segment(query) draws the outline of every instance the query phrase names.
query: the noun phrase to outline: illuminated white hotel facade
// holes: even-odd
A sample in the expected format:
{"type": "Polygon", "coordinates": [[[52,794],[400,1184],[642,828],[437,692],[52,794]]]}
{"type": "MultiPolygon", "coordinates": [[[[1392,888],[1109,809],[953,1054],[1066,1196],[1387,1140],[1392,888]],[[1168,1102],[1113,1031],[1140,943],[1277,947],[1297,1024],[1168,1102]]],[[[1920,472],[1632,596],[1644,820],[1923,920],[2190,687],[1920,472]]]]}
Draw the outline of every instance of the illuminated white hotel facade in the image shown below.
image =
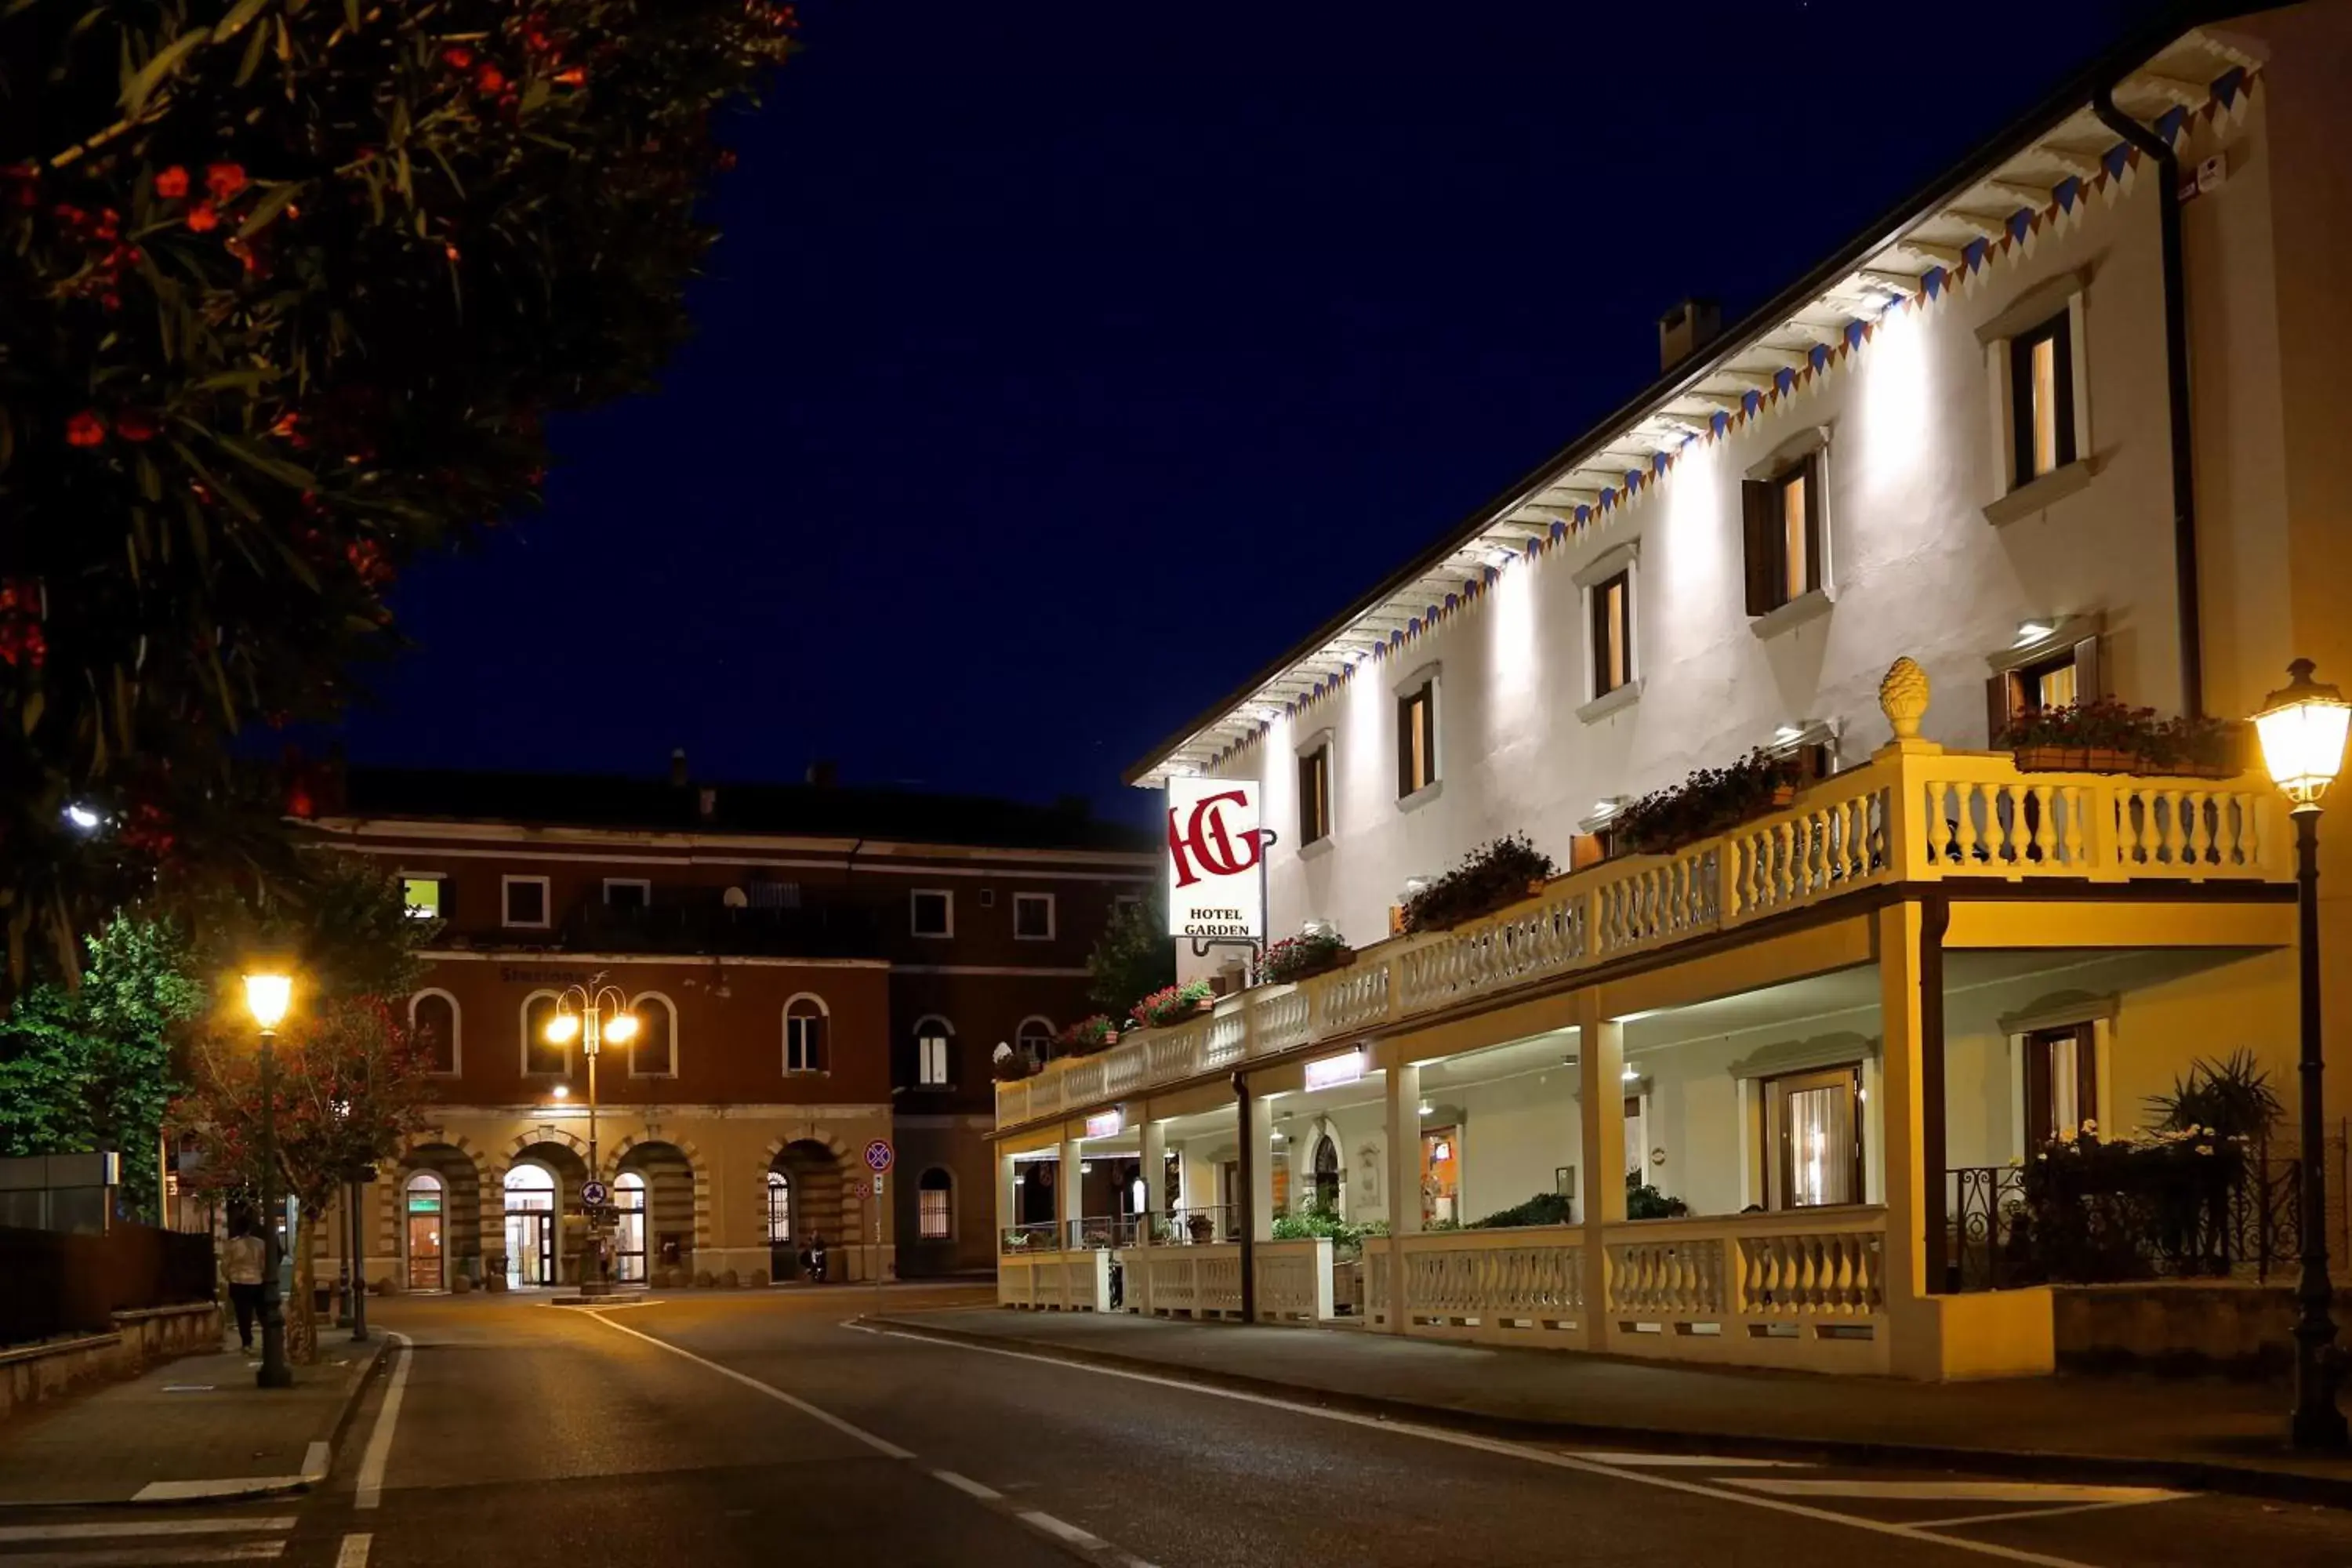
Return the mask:
{"type": "MultiPolygon", "coordinates": [[[[1003,1300],[1124,1310],[1307,1321],[1360,1313],[1389,1331],[1715,1362],[1948,1377],[2050,1370],[2057,1355],[2052,1289],[1978,1267],[2024,1162],[2087,1122],[2127,1126],[2196,1059],[2250,1050],[2291,1106],[2297,1017],[2291,839],[2284,805],[2255,763],[2229,778],[2022,769],[1992,734],[2011,718],[2105,695],[2170,714],[2249,715],[2297,655],[2352,680],[2343,594],[2352,549],[2352,459],[2339,395],[2352,320],[2327,237],[2352,233],[2342,166],[2352,35],[2341,6],[2253,12],[2116,54],[1754,315],[1718,332],[1700,308],[1668,319],[1663,376],[1136,765],[1136,784],[1199,777],[1254,785],[1265,827],[1269,930],[1328,922],[1355,948],[1351,964],[1294,984],[1254,984],[1233,967],[1212,1010],[998,1090],[1003,1300]],[[1609,853],[1623,804],[1761,748],[1801,760],[1808,780],[1786,805],[1659,854],[1609,853]],[[1524,832],[1561,872],[1507,908],[1449,930],[1391,937],[1391,910],[1480,844],[1524,832]],[[1276,1234],[1312,1205],[1387,1229],[1356,1247],[1276,1234]],[[1454,1229],[1549,1194],[1550,1223],[1454,1229]],[[1686,1215],[1628,1217],[1670,1198],[1686,1215]]],[[[2331,1053],[2352,1068],[2352,994],[2330,976],[2331,1053]]],[[[2352,886],[2349,830],[2323,839],[2332,888],[2352,886]]],[[[1214,948],[1184,973],[1215,974],[1234,950],[1214,948]]]]}

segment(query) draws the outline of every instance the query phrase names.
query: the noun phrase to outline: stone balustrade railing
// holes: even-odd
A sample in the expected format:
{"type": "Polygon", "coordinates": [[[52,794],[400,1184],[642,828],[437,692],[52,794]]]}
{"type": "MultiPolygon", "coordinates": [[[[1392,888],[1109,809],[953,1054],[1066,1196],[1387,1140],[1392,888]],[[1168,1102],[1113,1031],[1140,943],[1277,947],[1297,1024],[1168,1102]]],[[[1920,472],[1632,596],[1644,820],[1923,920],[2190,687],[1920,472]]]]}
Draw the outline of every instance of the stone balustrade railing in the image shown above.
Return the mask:
{"type": "Polygon", "coordinates": [[[1377,1328],[1393,1325],[1391,1249],[1402,1247],[1405,1264],[1404,1327],[1411,1334],[1496,1343],[1539,1343],[1581,1329],[1585,1320],[1581,1272],[1584,1247],[1581,1230],[1564,1226],[1434,1232],[1366,1240],[1364,1268],[1367,1320],[1377,1328]]]}
{"type": "Polygon", "coordinates": [[[1362,949],[1353,964],[1292,984],[1255,987],[1179,1026],[1135,1032],[1104,1054],[1053,1063],[1038,1077],[998,1085],[997,1122],[1002,1129],[1062,1117],[1138,1092],[1227,1072],[1255,1060],[1330,1043],[1646,951],[1665,948],[1879,884],[1960,879],[2129,880],[2292,879],[2292,848],[2276,791],[2259,774],[2226,781],[2020,771],[2009,754],[1954,752],[1900,748],[1801,790],[1791,805],[1669,855],[1622,857],[1553,880],[1538,896],[1451,931],[1396,938],[1362,949]]]}
{"type": "Polygon", "coordinates": [[[1710,1218],[1627,1222],[1605,1230],[1607,1293],[1603,1323],[1605,1349],[1617,1353],[1755,1365],[1885,1372],[1888,1364],[1884,1208],[1857,1206],[1710,1218]]]}
{"type": "MultiPolygon", "coordinates": [[[[1239,1318],[1242,1309],[1242,1248],[1236,1242],[1126,1248],[1121,1252],[1126,1309],[1148,1315],[1209,1319],[1239,1318]]],[[[1256,1243],[1256,1310],[1261,1321],[1326,1321],[1333,1318],[1332,1244],[1327,1237],[1256,1243]]]]}
{"type": "Polygon", "coordinates": [[[1110,1310],[1110,1257],[1108,1250],[1092,1248],[1077,1250],[1031,1249],[1003,1253],[996,1261],[1000,1304],[1044,1310],[1105,1311],[1110,1310]]]}

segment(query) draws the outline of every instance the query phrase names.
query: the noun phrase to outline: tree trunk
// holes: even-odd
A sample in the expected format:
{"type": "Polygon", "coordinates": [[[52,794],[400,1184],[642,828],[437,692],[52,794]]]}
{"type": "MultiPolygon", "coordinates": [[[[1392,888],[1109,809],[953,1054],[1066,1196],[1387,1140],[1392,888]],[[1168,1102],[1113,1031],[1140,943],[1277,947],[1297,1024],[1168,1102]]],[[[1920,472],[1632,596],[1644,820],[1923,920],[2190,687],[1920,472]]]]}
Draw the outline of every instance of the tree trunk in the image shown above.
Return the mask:
{"type": "Polygon", "coordinates": [[[293,1301],[289,1304],[286,1315],[289,1361],[303,1364],[317,1364],[319,1340],[315,1297],[316,1273],[314,1253],[315,1207],[307,1202],[299,1205],[294,1236],[295,1261],[293,1301]]]}

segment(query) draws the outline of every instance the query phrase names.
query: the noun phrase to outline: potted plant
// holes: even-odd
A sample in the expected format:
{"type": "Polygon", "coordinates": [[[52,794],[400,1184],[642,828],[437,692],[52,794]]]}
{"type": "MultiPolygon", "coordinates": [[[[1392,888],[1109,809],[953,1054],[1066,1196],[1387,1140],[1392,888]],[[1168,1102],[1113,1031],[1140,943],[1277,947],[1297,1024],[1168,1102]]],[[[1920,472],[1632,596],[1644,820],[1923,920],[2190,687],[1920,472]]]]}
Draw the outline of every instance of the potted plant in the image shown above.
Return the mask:
{"type": "Polygon", "coordinates": [[[1108,1016],[1097,1014],[1080,1020],[1067,1026],[1055,1037],[1055,1043],[1061,1054],[1067,1057],[1086,1057],[1106,1050],[1118,1042],[1120,1033],[1108,1016]]]}
{"type": "Polygon", "coordinates": [[[2244,725],[2212,717],[2182,715],[2157,723],[2146,739],[2132,771],[2136,773],[2203,778],[2231,778],[2244,771],[2244,725]]]}
{"type": "Polygon", "coordinates": [[[1184,1223],[1192,1242],[1195,1244],[1206,1244],[1213,1238],[1214,1220],[1212,1215],[1202,1213],[1195,1213],[1187,1216],[1184,1223]]]}
{"type": "Polygon", "coordinates": [[[1651,793],[1625,807],[1611,823],[1612,847],[1618,853],[1668,854],[1761,815],[1791,805],[1801,779],[1801,764],[1795,757],[1773,754],[1759,748],[1726,767],[1696,770],[1679,784],[1651,793]]]}
{"type": "Polygon", "coordinates": [[[1150,1027],[1166,1027],[1183,1021],[1209,1008],[1213,1002],[1213,991],[1208,980],[1197,979],[1162,988],[1146,996],[1135,1005],[1132,1015],[1137,1021],[1150,1027]]]}
{"type": "Polygon", "coordinates": [[[1014,1082],[1034,1076],[1040,1069],[1040,1065],[1023,1053],[1015,1051],[1008,1046],[1002,1046],[992,1060],[992,1075],[997,1082],[1014,1082]]]}
{"type": "Polygon", "coordinates": [[[2021,772],[2071,771],[2116,773],[2133,771],[2137,762],[2164,750],[2153,709],[2132,708],[2109,698],[2086,703],[2034,710],[2013,716],[1995,742],[2011,751],[2021,772]]]}
{"type": "Polygon", "coordinates": [[[1538,895],[1558,868],[1550,857],[1538,850],[1522,832],[1503,837],[1470,851],[1455,868],[1409,894],[1397,922],[1405,933],[1447,930],[1538,895]]]}
{"type": "Polygon", "coordinates": [[[1259,961],[1258,977],[1265,984],[1288,984],[1352,963],[1355,952],[1337,931],[1327,929],[1311,930],[1271,944],[1259,961]]]}

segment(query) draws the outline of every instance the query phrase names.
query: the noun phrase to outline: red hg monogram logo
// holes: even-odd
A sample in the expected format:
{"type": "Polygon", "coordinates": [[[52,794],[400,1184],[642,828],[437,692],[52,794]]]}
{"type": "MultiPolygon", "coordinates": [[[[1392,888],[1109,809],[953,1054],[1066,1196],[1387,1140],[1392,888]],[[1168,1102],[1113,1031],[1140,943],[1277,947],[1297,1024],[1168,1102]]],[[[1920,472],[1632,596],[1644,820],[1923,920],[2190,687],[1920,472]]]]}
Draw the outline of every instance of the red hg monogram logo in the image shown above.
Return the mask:
{"type": "Polygon", "coordinates": [[[1178,889],[1191,886],[1204,877],[1232,877],[1258,866],[1263,849],[1260,831],[1252,827],[1234,834],[1227,826],[1224,816],[1228,806],[1245,810],[1248,803],[1244,792],[1234,790],[1202,796],[1193,803],[1188,820],[1180,832],[1177,807],[1168,810],[1168,842],[1178,889]]]}

